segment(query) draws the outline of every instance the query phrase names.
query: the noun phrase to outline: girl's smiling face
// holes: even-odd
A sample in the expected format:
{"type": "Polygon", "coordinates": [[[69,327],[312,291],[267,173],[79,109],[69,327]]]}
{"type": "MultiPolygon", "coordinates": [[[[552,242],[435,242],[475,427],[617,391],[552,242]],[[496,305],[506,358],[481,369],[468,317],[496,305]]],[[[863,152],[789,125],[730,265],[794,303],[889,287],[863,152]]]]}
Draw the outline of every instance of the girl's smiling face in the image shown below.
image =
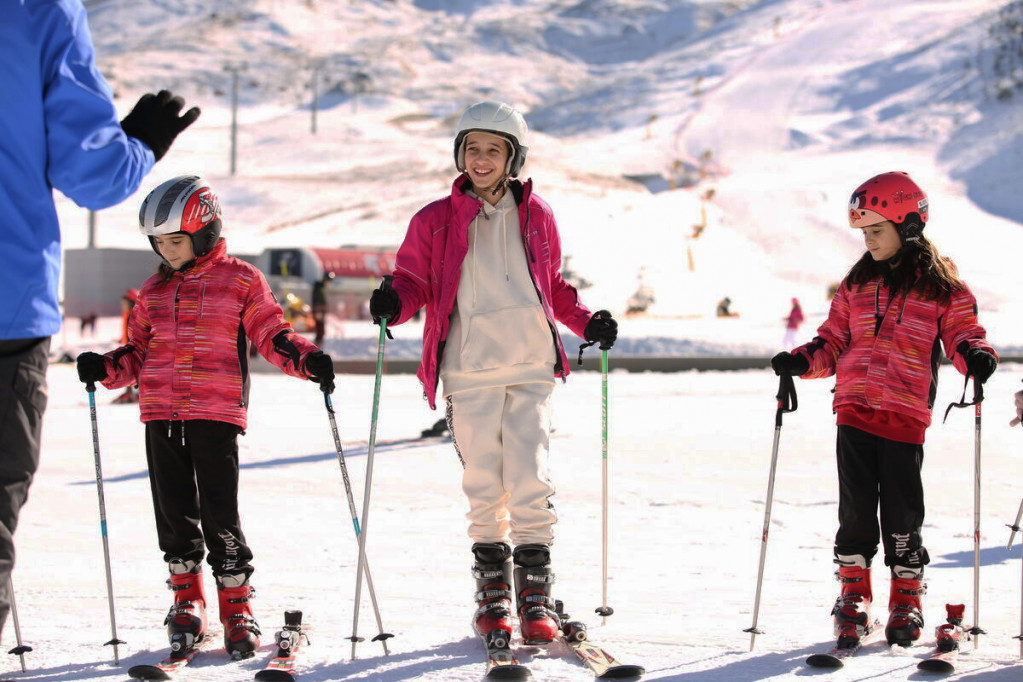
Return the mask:
{"type": "Polygon", "coordinates": [[[153,237],[160,254],[167,262],[172,269],[177,270],[190,261],[194,259],[194,255],[191,236],[184,233],[179,232],[166,235],[157,235],[153,237]]]}
{"type": "Polygon", "coordinates": [[[469,133],[465,138],[464,162],[467,173],[477,194],[483,195],[481,190],[487,190],[492,188],[505,177],[505,171],[509,157],[509,148],[507,143],[502,137],[479,131],[469,133]]]}
{"type": "Polygon", "coordinates": [[[879,223],[861,228],[864,236],[865,246],[875,261],[884,261],[894,257],[901,247],[901,240],[893,222],[889,221],[884,221],[879,223]]]}

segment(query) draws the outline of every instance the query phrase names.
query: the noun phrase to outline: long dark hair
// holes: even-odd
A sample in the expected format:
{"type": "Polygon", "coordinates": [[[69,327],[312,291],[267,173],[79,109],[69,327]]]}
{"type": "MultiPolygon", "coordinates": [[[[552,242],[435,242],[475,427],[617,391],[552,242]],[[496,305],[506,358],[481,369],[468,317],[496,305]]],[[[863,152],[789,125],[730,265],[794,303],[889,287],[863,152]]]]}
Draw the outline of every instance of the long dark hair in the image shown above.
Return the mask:
{"type": "Polygon", "coordinates": [[[935,300],[946,305],[954,294],[965,286],[958,276],[954,263],[948,258],[941,256],[934,244],[921,234],[916,241],[905,242],[896,257],[898,261],[893,265],[888,261],[875,261],[868,251],[850,269],[845,280],[850,289],[854,284],[860,286],[880,278],[891,288],[892,293],[916,291],[926,300],[935,300]]]}

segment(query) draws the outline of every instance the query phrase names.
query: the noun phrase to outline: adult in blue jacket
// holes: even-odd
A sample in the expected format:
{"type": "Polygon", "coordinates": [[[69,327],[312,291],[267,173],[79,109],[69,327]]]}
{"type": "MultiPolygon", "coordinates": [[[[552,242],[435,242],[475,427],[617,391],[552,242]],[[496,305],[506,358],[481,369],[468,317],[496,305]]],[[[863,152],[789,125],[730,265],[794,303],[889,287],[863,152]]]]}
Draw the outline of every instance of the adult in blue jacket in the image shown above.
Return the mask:
{"type": "Polygon", "coordinates": [[[53,196],[54,187],[82,207],[97,210],[117,204],[135,192],[144,177],[167,151],[177,134],[197,119],[199,111],[193,108],[181,116],[184,102],[167,91],[143,96],[125,119],[119,123],[109,87],[97,70],[85,11],[80,0],[13,0],[0,2],[0,251],[4,260],[0,272],[0,520],[0,631],[10,610],[9,579],[14,562],[13,532],[38,464],[43,412],[46,406],[46,372],[50,338],[62,325],[57,295],[61,260],[61,236],[53,196]]]}

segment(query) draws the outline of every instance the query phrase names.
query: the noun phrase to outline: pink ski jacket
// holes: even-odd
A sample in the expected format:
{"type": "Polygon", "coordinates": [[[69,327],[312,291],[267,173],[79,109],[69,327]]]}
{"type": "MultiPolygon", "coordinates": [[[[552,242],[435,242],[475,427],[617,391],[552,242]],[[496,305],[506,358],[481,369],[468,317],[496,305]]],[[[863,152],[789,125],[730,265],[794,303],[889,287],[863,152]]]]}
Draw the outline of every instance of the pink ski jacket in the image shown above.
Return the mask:
{"type": "Polygon", "coordinates": [[[233,423],[245,430],[249,388],[247,338],[267,360],[292,376],[310,378],[303,370],[306,357],[318,348],[291,329],[260,271],[252,265],[227,255],[225,239],[221,239],[214,248],[183,272],[173,272],[168,280],[160,272],[145,281],[130,317],[127,344],[105,355],[108,377],[101,383],[110,390],[138,382],[140,393],[141,421],[205,419],[233,423]]]}
{"type": "Polygon", "coordinates": [[[878,279],[860,286],[843,282],[833,300],[828,317],[813,341],[793,351],[804,355],[810,362],[810,369],[802,378],[820,378],[837,375],[833,407],[837,410],[844,405],[857,405],[904,414],[929,426],[937,385],[937,372],[943,345],[945,354],[962,374],[966,374],[965,354],[973,347],[995,353],[987,342],[985,329],[979,324],[975,298],[966,285],[946,304],[924,299],[918,292],[898,293],[892,298],[889,289],[878,279]]]}
{"type": "MultiPolygon", "coordinates": [[[[439,367],[459,284],[461,265],[468,251],[468,227],[482,206],[482,201],[465,193],[469,186],[467,177],[462,175],[454,181],[450,195],[427,205],[412,218],[405,238],[397,253],[393,284],[401,302],[400,314],[390,324],[400,324],[411,318],[421,307],[426,306],[422,359],[417,375],[424,388],[424,395],[431,408],[435,410],[439,367]]],[[[554,320],[560,321],[581,338],[592,313],[579,300],[576,289],[561,278],[562,261],[560,239],[552,211],[548,204],[532,193],[532,180],[523,184],[514,180],[508,183],[518,206],[520,230],[530,273],[549,324],[557,354],[554,375],[564,379],[569,373],[569,362],[554,320]]]]}

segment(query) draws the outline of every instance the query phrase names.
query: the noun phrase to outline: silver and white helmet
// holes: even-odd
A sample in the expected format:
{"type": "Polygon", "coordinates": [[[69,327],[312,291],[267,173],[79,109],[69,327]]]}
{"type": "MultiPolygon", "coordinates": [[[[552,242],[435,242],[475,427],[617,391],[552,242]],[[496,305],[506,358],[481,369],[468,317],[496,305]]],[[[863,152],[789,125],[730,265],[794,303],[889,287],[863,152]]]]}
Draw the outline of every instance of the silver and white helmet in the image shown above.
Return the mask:
{"type": "Polygon", "coordinates": [[[508,141],[511,147],[511,151],[504,173],[510,177],[517,176],[525,162],[528,149],[526,142],[528,130],[525,120],[519,112],[506,104],[491,100],[475,103],[465,110],[458,121],[456,136],[454,142],[454,154],[457,170],[465,173],[465,138],[468,133],[478,131],[496,135],[508,141]]]}
{"type": "Polygon", "coordinates": [[[157,250],[153,236],[180,233],[190,234],[195,257],[201,257],[210,251],[220,237],[222,212],[219,200],[208,183],[198,176],[178,176],[161,184],[149,193],[141,205],[139,215],[140,232],[149,237],[152,247],[157,250]]]}

